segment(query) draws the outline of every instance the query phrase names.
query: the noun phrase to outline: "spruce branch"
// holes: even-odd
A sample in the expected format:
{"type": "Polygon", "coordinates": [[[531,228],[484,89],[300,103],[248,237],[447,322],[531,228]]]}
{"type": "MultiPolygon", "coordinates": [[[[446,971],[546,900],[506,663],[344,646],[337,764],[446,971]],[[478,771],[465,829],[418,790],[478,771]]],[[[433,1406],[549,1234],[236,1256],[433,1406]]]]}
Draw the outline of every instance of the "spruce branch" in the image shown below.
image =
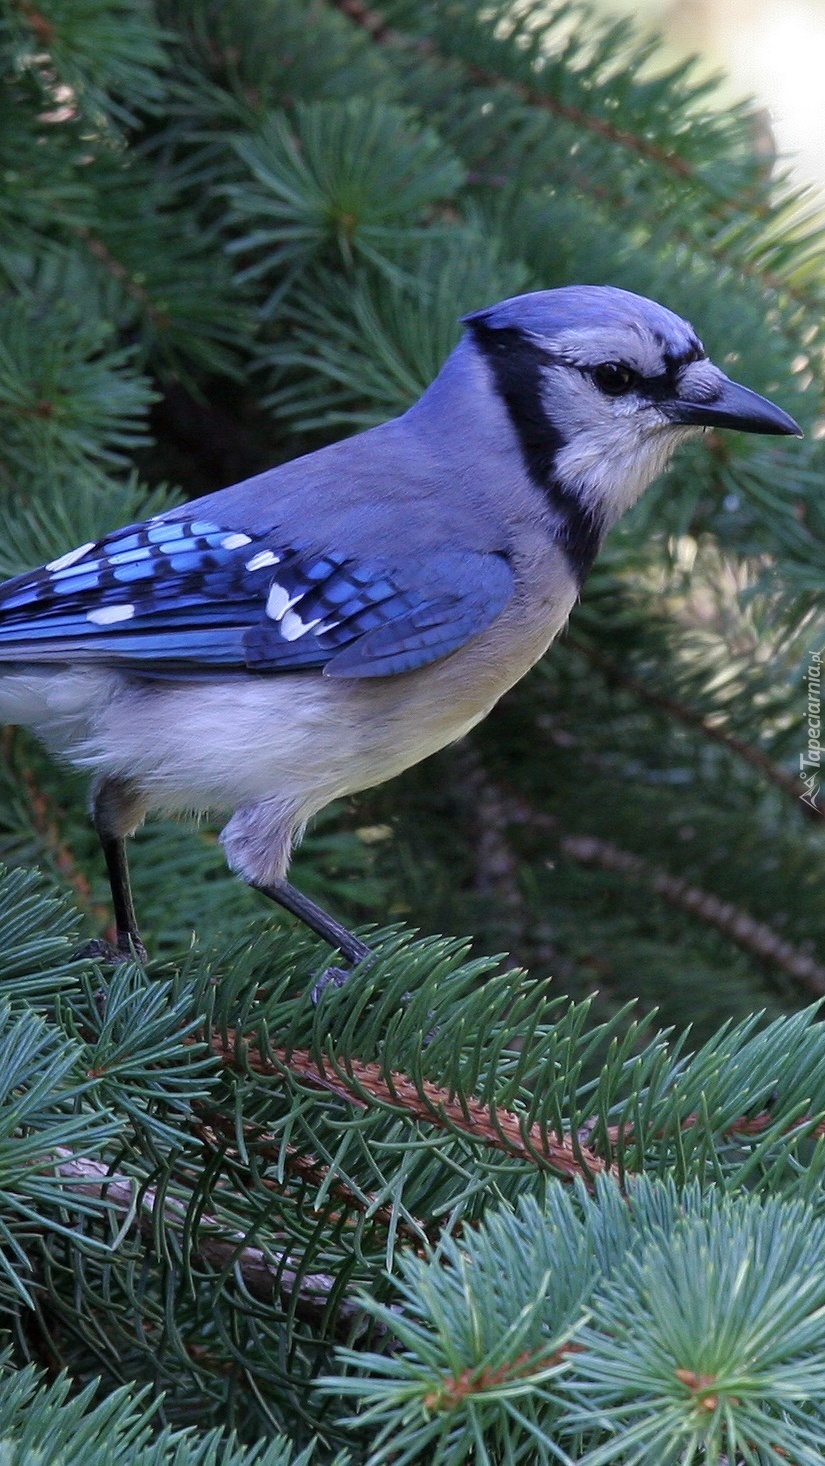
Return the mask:
{"type": "Polygon", "coordinates": [[[716,1460],[724,1450],[729,1458],[777,1464],[790,1459],[804,1466],[815,1466],[821,1455],[823,1420],[819,1409],[823,1281],[820,1258],[825,1240],[822,1221],[806,1206],[773,1198],[760,1202],[745,1196],[726,1200],[711,1199],[661,1237],[652,1236],[592,1296],[592,1315],[578,1338],[585,1347],[575,1355],[569,1386],[572,1407],[567,1419],[590,1435],[591,1448],[582,1459],[590,1466],[626,1461],[629,1445],[638,1461],[716,1460]],[[600,1442],[590,1434],[595,1415],[606,1429],[600,1442]]]}
{"type": "Polygon", "coordinates": [[[7,37],[15,46],[19,66],[39,74],[45,87],[58,87],[62,104],[56,122],[83,116],[87,125],[94,120],[99,130],[102,118],[121,127],[136,126],[138,111],[159,103],[165,92],[164,72],[169,64],[165,46],[167,40],[149,6],[137,0],[32,0],[10,0],[6,23],[7,37]],[[32,55],[32,35],[38,48],[32,55]]]}
{"type": "Polygon", "coordinates": [[[144,416],[155,395],[147,379],[134,370],[135,348],[111,345],[112,326],[100,318],[83,318],[79,304],[65,299],[48,302],[27,291],[28,297],[0,299],[0,419],[4,435],[4,460],[12,471],[54,473],[64,482],[67,470],[82,473],[124,464],[127,454],[147,442],[144,416]]]}
{"type": "Polygon", "coordinates": [[[70,887],[81,910],[99,924],[110,920],[109,908],[94,902],[90,880],[79,864],[65,835],[65,812],[51,800],[46,790],[41,787],[36,772],[19,751],[20,740],[17,730],[9,725],[0,730],[0,749],[7,765],[19,781],[25,793],[33,830],[56,870],[70,887]]]}
{"type": "Polygon", "coordinates": [[[71,955],[76,917],[66,898],[46,889],[46,883],[40,873],[22,869],[0,869],[0,989],[4,1000],[16,1007],[23,1006],[38,1008],[50,1002],[67,989],[75,989],[79,965],[71,955]]]}
{"type": "MultiPolygon", "coordinates": [[[[191,1428],[171,1429],[159,1418],[159,1401],[150,1397],[149,1390],[126,1386],[110,1390],[102,1400],[96,1379],[79,1390],[66,1372],[46,1383],[30,1364],[14,1373],[7,1355],[0,1358],[0,1456],[5,1466],[114,1466],[310,1466],[316,1455],[312,1445],[297,1453],[281,1431],[267,1444],[244,1445],[222,1428],[202,1433],[191,1428]]],[[[345,1458],[339,1454],[330,1466],[346,1466],[345,1458]]]]}
{"type": "MultiPolygon", "coordinates": [[[[339,1177],[331,1181],[331,1166],[293,1145],[283,1145],[273,1136],[258,1132],[248,1125],[244,1131],[245,1145],[254,1149],[255,1156],[278,1165],[285,1175],[322,1190],[348,1212],[360,1212],[388,1229],[392,1227],[401,1239],[419,1248],[423,1238],[438,1233],[435,1225],[418,1219],[414,1227],[402,1217],[397,1217],[390,1206],[380,1203],[376,1197],[358,1191],[339,1177]]],[[[206,1150],[223,1155],[237,1168],[245,1165],[239,1150],[230,1145],[236,1131],[229,1118],[205,1111],[209,1119],[196,1126],[193,1133],[201,1140],[206,1150]]],[[[265,1176],[259,1178],[260,1184],[275,1195],[284,1194],[286,1190],[284,1183],[265,1176]]],[[[331,1224],[339,1218],[330,1217],[331,1224]]]]}
{"type": "Polygon", "coordinates": [[[226,249],[248,261],[238,277],[241,282],[275,277],[275,286],[262,308],[264,317],[273,314],[302,274],[331,253],[341,269],[367,263],[390,279],[402,279],[397,256],[433,231],[432,209],[451,197],[464,182],[463,165],[432,129],[417,127],[411,110],[356,97],[343,102],[296,104],[293,118],[273,111],[255,133],[237,136],[234,147],[247,172],[242,182],[225,183],[223,190],[231,205],[226,223],[234,231],[226,249]]]}
{"type": "Polygon", "coordinates": [[[48,47],[53,43],[56,37],[56,26],[33,4],[29,3],[29,0],[18,0],[18,8],[21,14],[34,33],[41,45],[48,47]]]}
{"type": "Polygon", "coordinates": [[[161,330],[168,322],[168,317],[156,308],[143,282],[119,260],[113,254],[109,247],[87,226],[77,225],[74,232],[92,255],[135,302],[157,329],[161,330]]]}
{"type": "MultiPolygon", "coordinates": [[[[762,286],[809,310],[822,311],[822,294],[818,284],[822,255],[822,211],[817,202],[812,203],[808,191],[786,185],[782,194],[765,187],[770,172],[762,168],[762,182],[750,175],[740,190],[723,194],[694,161],[642,131],[620,126],[602,112],[577,105],[550,89],[527,82],[504,66],[501,71],[475,63],[458,48],[440,50],[433,40],[394,29],[379,11],[360,0],[328,0],[379,45],[411,52],[425,60],[459,63],[472,86],[506,88],[528,107],[541,109],[579,131],[602,140],[645,162],[651,162],[676,181],[698,192],[701,202],[700,218],[714,228],[680,225],[668,217],[667,225],[670,236],[684,245],[695,260],[710,258],[752,278],[762,286]]],[[[625,206],[626,198],[621,186],[608,195],[604,182],[599,183],[590,171],[574,170],[572,176],[585,194],[609,202],[612,208],[625,206]]],[[[485,186],[509,185],[513,193],[519,189],[517,177],[484,174],[485,186]]],[[[562,79],[569,83],[574,67],[561,71],[562,79]]],[[[697,128],[684,128],[680,135],[684,142],[697,128]]],[[[482,24],[491,29],[495,17],[486,15],[482,24]]]]}
{"type": "MultiPolygon", "coordinates": [[[[274,1258],[261,1248],[249,1245],[242,1234],[227,1235],[227,1230],[214,1215],[201,1212],[194,1247],[195,1255],[216,1271],[228,1274],[237,1269],[248,1292],[259,1301],[285,1303],[294,1309],[297,1316],[318,1324],[323,1321],[333,1294],[341,1293],[337,1279],[330,1274],[305,1272],[286,1266],[286,1257],[274,1258]]],[[[137,1177],[115,1173],[108,1165],[77,1154],[65,1147],[54,1149],[55,1172],[80,1197],[103,1201],[128,1226],[135,1224],[148,1242],[155,1239],[155,1212],[160,1200],[157,1188],[144,1186],[137,1177]]],[[[359,1303],[343,1295],[336,1302],[336,1330],[344,1337],[351,1335],[353,1326],[364,1320],[359,1303]]],[[[163,1224],[185,1234],[188,1209],[179,1199],[165,1193],[162,1200],[163,1224]]]]}
{"type": "Polygon", "coordinates": [[[539,1125],[528,1126],[518,1113],[485,1104],[471,1096],[459,1096],[421,1077],[417,1080],[398,1072],[385,1073],[384,1066],[347,1057],[337,1061],[328,1055],[328,1065],[308,1050],[270,1047],[267,1053],[256,1051],[233,1029],[212,1033],[209,1040],[213,1053],[230,1068],[247,1069],[266,1078],[287,1074],[363,1110],[372,1104],[403,1111],[407,1118],[465,1134],[482,1145],[492,1147],[570,1179],[578,1177],[591,1183],[594,1176],[610,1169],[601,1157],[571,1136],[556,1141],[539,1125]]]}
{"type": "Polygon", "coordinates": [[[793,944],[780,937],[769,925],[758,920],[734,905],[659,868],[605,840],[595,837],[563,834],[559,838],[559,849],[580,863],[609,871],[615,871],[641,881],[671,905],[696,917],[713,927],[759,960],[774,964],[817,996],[825,995],[825,966],[793,944]]]}
{"type": "Polygon", "coordinates": [[[492,834],[499,859],[506,859],[512,869],[512,862],[503,834],[508,824],[529,824],[552,833],[561,852],[581,864],[626,875],[641,882],[671,905],[705,922],[759,960],[775,964],[816,996],[825,996],[825,966],[742,909],[686,881],[599,837],[560,832],[557,817],[534,811],[525,800],[506,795],[487,776],[478,755],[464,754],[471,770],[479,809],[488,819],[492,818],[492,834]]]}
{"type": "Polygon", "coordinates": [[[401,1303],[394,1312],[368,1298],[364,1304],[398,1339],[397,1349],[385,1355],[339,1348],[338,1359],[347,1372],[321,1380],[323,1392],[353,1397],[361,1408],[347,1423],[360,1433],[368,1429],[369,1466],[436,1459],[493,1463],[504,1417],[508,1461],[533,1465],[575,1461],[591,1466],[629,1460],[646,1465],[720,1459],[724,1448],[732,1459],[779,1465],[788,1458],[813,1466],[821,1455],[821,1362],[824,1224],[807,1205],[744,1195],[726,1198],[694,1188],[681,1193],[668,1182],[636,1181],[624,1195],[602,1177],[595,1199],[553,1189],[543,1207],[525,1198],[512,1210],[496,1209],[458,1246],[449,1240],[435,1259],[404,1258],[397,1283],[401,1303]]]}
{"type": "Polygon", "coordinates": [[[573,633],[568,633],[566,643],[606,676],[607,682],[620,685],[641,701],[664,712],[668,717],[696,729],[708,738],[720,744],[752,767],[765,779],[794,800],[795,805],[806,818],[818,821],[825,817],[825,810],[802,799],[805,789],[800,780],[778,765],[762,750],[701,713],[682,700],[661,692],[627,670],[614,658],[600,651],[589,642],[573,633]]]}
{"type": "MultiPolygon", "coordinates": [[[[506,77],[507,84],[524,100],[626,149],[667,169],[680,179],[695,180],[695,171],[689,163],[673,151],[659,146],[650,140],[614,125],[594,113],[588,113],[541,90],[506,77]]],[[[415,38],[392,28],[378,10],[358,0],[329,0],[333,5],[367,33],[375,42],[413,50],[426,59],[438,55],[434,42],[422,37],[415,38]]],[[[501,85],[504,78],[482,67],[467,63],[467,75],[477,86],[501,85]]]]}
{"type": "MultiPolygon", "coordinates": [[[[135,866],[136,896],[156,960],[151,978],[132,964],[107,975],[71,959],[78,912],[20,872],[0,879],[0,994],[8,1000],[0,1074],[0,1266],[16,1365],[28,1357],[27,1317],[54,1339],[48,1363],[69,1369],[74,1400],[0,1398],[0,1457],[60,1458],[68,1466],[286,1466],[293,1431],[305,1466],[335,1455],[343,1394],[356,1399],[359,1462],[530,1466],[600,1459],[821,1464],[823,1213],[825,1073],[822,1006],[671,1043],[608,996],[599,1010],[452,942],[398,931],[371,936],[375,961],[313,1007],[307,993],[320,948],[277,927],[226,874],[211,833],[199,841],[161,821],[146,830],[135,866]],[[114,1379],[164,1389],[169,1430],[141,1421],[109,1404],[114,1379]],[[353,1344],[325,1401],[312,1386],[336,1336],[353,1344]],[[781,1318],[770,1263],[782,1253],[790,1305],[781,1318]],[[102,1413],[76,1393],[102,1370],[102,1413]],[[249,1450],[201,1429],[235,1422],[249,1450]],[[779,1201],[767,1226],[755,1214],[769,1195],[779,1201]],[[374,1359],[363,1326],[378,1326],[374,1359]]],[[[9,0],[2,121],[0,416],[6,429],[1,570],[10,575],[168,506],[115,466],[137,448],[145,477],[183,481],[193,498],[409,406],[455,344],[460,313],[525,289],[601,279],[647,294],[694,320],[738,377],[815,420],[822,381],[822,248],[817,219],[759,146],[749,104],[723,111],[687,67],[667,69],[629,26],[602,23],[587,5],[504,0],[350,0],[9,0]],[[153,396],[136,372],[146,363],[164,379],[149,449],[142,431],[153,396]],[[237,293],[228,259],[243,251],[249,290],[237,293]],[[174,380],[184,362],[194,415],[174,380]],[[247,381],[239,360],[266,368],[247,381]]],[[[368,798],[378,857],[369,883],[356,810],[340,808],[298,856],[297,883],[324,887],[346,920],[379,910],[441,928],[467,897],[498,945],[543,949],[550,916],[564,950],[608,949],[616,986],[651,998],[666,966],[676,1022],[756,1007],[757,965],[724,951],[716,927],[759,960],[814,962],[795,942],[825,934],[816,902],[816,830],[776,818],[778,796],[748,803],[760,780],[796,800],[792,778],[775,766],[798,726],[783,670],[808,636],[821,590],[821,445],[802,459],[734,441],[724,455],[685,455],[606,550],[616,573],[606,595],[594,581],[579,615],[603,627],[621,697],[576,658],[552,658],[558,739],[542,742],[545,701],[527,689],[482,735],[495,761],[426,787],[414,871],[393,822],[414,784],[368,798]],[[728,563],[751,566],[752,676],[738,636],[686,628],[684,580],[663,573],[679,536],[726,547],[728,563]],[[513,826],[523,821],[540,860],[563,848],[544,913],[513,826]],[[690,843],[644,861],[650,821],[690,843]],[[510,776],[537,810],[561,767],[551,822],[509,796],[510,776]],[[597,757],[565,734],[598,719],[597,757]],[[719,885],[737,907],[700,889],[734,846],[719,885]],[[581,834],[581,769],[592,776],[587,833],[581,834]],[[746,766],[713,801],[730,756],[746,766]],[[680,685],[653,671],[672,657],[680,685]],[[654,708],[674,730],[663,747],[654,708]],[[653,631],[651,600],[668,585],[653,631]]],[[[49,773],[25,740],[3,784],[3,839],[19,858],[47,857],[88,910],[85,830],[72,776],[49,773]]],[[[691,573],[696,607],[715,585],[703,551],[691,573]]]]}

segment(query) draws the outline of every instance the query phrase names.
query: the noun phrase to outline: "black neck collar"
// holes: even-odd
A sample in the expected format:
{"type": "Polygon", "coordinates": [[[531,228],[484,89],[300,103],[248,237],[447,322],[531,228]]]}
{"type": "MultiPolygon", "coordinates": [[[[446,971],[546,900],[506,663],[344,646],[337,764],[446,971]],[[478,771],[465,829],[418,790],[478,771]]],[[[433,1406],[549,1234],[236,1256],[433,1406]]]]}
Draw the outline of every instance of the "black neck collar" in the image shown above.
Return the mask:
{"type": "Polygon", "coordinates": [[[476,344],[490,366],[498,393],[504,402],[521,447],[526,469],[533,483],[541,490],[559,520],[558,541],[579,587],[583,585],[603,538],[604,526],[602,519],[580,501],[575,493],[561,484],[555,474],[556,458],[565,441],[545,410],[542,391],[542,369],[548,360],[546,354],[536,341],[516,327],[493,327],[482,320],[470,320],[468,327],[476,344]]]}

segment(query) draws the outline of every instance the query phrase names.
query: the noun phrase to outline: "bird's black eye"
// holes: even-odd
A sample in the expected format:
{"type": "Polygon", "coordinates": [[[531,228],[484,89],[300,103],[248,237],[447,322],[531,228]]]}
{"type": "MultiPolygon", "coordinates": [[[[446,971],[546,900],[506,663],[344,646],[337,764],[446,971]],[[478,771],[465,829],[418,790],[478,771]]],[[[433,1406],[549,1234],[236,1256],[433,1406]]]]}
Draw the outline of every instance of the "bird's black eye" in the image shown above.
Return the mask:
{"type": "Polygon", "coordinates": [[[619,396],[628,393],[637,384],[638,376],[632,369],[620,362],[605,362],[593,368],[591,372],[592,379],[600,391],[610,396],[619,396]]]}

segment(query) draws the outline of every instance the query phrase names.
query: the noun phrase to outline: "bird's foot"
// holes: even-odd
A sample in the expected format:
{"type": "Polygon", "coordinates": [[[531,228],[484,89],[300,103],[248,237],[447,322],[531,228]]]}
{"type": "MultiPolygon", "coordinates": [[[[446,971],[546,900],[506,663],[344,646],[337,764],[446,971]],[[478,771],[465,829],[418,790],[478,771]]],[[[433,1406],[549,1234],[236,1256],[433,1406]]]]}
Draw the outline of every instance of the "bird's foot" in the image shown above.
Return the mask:
{"type": "Polygon", "coordinates": [[[86,943],[73,954],[74,960],[93,961],[104,967],[116,967],[130,961],[137,961],[145,965],[148,960],[148,955],[141,940],[132,936],[118,936],[117,945],[113,945],[103,938],[95,938],[86,943]]]}
{"type": "Polygon", "coordinates": [[[351,938],[353,946],[361,950],[352,952],[352,965],[346,968],[334,966],[330,966],[326,968],[311,989],[311,1000],[314,1006],[318,1004],[327,988],[332,987],[338,989],[342,988],[348,981],[354,972],[368,966],[374,958],[374,954],[371,949],[351,938]]]}
{"type": "Polygon", "coordinates": [[[320,1002],[321,998],[328,987],[341,988],[345,985],[354,969],[330,966],[326,968],[311,989],[311,1001],[315,1007],[320,1002]]]}

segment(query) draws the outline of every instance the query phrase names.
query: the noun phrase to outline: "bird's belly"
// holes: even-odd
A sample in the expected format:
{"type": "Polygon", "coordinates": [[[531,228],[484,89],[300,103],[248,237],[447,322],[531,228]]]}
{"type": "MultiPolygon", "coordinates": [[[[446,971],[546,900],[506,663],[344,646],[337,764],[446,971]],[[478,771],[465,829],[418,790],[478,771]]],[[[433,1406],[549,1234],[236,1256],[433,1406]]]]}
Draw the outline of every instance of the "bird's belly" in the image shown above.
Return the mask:
{"type": "Polygon", "coordinates": [[[138,683],[111,671],[79,673],[70,699],[66,678],[36,680],[41,713],[23,718],[73,762],[102,774],[126,778],[146,795],[148,806],[168,810],[233,810],[273,798],[299,824],[331,800],[383,782],[468,732],[539,657],[569,614],[576,589],[555,585],[555,594],[542,603],[505,612],[490,629],[444,660],[405,675],[382,678],[340,679],[312,673],[224,676],[203,681],[138,683]]]}
{"type": "Polygon", "coordinates": [[[443,704],[402,684],[412,679],[394,678],[378,685],[297,674],[130,689],[95,718],[89,736],[69,753],[73,760],[101,772],[127,777],[145,791],[151,806],[167,810],[230,810],[275,797],[302,821],[333,799],[381,783],[464,734],[486,714],[496,697],[489,692],[443,704]]]}
{"type": "Polygon", "coordinates": [[[384,678],[344,679],[303,674],[213,679],[207,683],[150,686],[134,690],[128,698],[112,706],[104,739],[125,767],[162,805],[233,808],[275,795],[308,817],[331,799],[379,784],[468,732],[535,661],[566,619],[573,595],[560,604],[558,598],[544,616],[533,615],[509,626],[505,619],[449,657],[413,673],[384,678]]]}

